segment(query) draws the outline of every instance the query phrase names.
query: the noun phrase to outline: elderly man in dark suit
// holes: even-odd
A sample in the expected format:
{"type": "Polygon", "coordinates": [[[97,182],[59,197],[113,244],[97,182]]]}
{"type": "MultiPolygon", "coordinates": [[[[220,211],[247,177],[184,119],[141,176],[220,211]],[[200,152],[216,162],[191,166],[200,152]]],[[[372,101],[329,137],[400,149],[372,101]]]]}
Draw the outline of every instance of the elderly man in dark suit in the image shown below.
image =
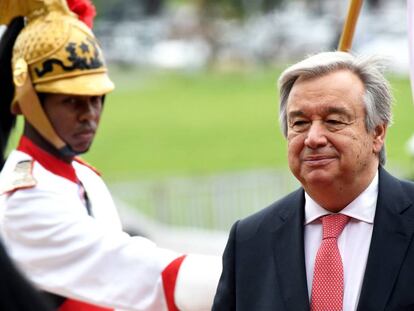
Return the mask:
{"type": "Polygon", "coordinates": [[[385,160],[384,142],[388,125],[391,121],[391,91],[383,75],[381,62],[377,58],[361,57],[342,52],[327,52],[312,56],[286,69],[280,77],[280,118],[283,132],[287,138],[289,167],[301,184],[301,188],[255,214],[235,223],[232,228],[223,258],[223,270],[213,306],[213,311],[246,310],[298,311],[302,310],[325,311],[414,310],[414,184],[394,178],[383,167],[385,160]]]}

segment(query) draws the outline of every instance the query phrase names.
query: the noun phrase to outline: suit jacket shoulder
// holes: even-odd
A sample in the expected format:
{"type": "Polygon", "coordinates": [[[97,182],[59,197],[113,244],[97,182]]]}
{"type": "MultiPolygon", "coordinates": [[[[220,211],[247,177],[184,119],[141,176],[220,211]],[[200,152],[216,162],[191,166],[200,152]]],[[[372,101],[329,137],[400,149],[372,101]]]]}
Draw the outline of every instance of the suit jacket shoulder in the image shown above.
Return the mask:
{"type": "Polygon", "coordinates": [[[395,178],[391,176],[391,178],[393,178],[398,182],[399,182],[401,186],[403,191],[414,201],[414,182],[412,181],[406,180],[402,180],[395,178]]]}
{"type": "Polygon", "coordinates": [[[237,228],[237,233],[239,240],[247,239],[261,230],[269,231],[275,231],[282,225],[283,225],[286,219],[304,207],[304,192],[303,188],[300,188],[289,194],[265,208],[239,221],[237,228]]]}

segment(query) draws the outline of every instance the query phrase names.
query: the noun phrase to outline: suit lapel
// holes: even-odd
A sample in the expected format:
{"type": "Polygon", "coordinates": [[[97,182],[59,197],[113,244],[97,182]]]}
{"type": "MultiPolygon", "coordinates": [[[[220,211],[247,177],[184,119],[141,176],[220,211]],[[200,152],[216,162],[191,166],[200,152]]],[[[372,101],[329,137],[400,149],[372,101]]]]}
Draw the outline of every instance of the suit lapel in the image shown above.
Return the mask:
{"type": "Polygon", "coordinates": [[[394,178],[380,167],[379,176],[379,191],[374,226],[365,274],[360,298],[358,306],[358,310],[384,310],[391,293],[413,233],[412,222],[408,217],[403,217],[403,213],[410,207],[412,203],[403,190],[399,181],[394,178]]]}
{"type": "Polygon", "coordinates": [[[282,209],[278,213],[282,223],[274,233],[273,237],[274,253],[276,264],[277,276],[285,302],[286,310],[298,311],[299,310],[309,310],[309,303],[306,278],[306,271],[304,257],[304,239],[303,235],[304,211],[304,194],[302,188],[289,196],[282,209]]]}

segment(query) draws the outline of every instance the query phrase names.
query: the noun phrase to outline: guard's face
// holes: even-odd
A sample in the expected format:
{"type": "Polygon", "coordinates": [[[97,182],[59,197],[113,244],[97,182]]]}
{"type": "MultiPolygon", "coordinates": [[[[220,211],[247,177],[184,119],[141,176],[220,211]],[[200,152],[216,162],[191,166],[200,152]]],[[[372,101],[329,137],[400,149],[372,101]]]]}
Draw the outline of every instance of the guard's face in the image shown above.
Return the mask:
{"type": "Polygon", "coordinates": [[[307,191],[316,189],[325,191],[334,184],[340,190],[354,189],[365,186],[378,166],[378,159],[377,155],[382,147],[385,134],[385,126],[380,126],[372,133],[367,132],[364,121],[365,117],[365,110],[363,102],[364,87],[358,76],[347,70],[341,70],[313,79],[297,79],[291,91],[287,105],[288,135],[288,157],[290,169],[307,191]]]}
{"type": "Polygon", "coordinates": [[[102,96],[81,96],[58,94],[47,94],[43,102],[43,106],[46,114],[52,125],[59,137],[71,147],[75,152],[80,153],[86,152],[89,148],[95,136],[96,131],[98,127],[102,110],[102,96]]]}

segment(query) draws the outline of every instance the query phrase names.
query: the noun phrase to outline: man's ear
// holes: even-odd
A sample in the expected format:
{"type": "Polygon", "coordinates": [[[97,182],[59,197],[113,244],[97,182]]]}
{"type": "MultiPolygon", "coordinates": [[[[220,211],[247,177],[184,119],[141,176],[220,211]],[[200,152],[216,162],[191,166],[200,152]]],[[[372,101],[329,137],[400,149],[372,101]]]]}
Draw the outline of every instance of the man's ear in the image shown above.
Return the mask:
{"type": "Polygon", "coordinates": [[[387,124],[381,124],[376,126],[373,132],[373,152],[377,154],[378,154],[383,146],[384,146],[386,133],[387,129],[387,124]]]}

